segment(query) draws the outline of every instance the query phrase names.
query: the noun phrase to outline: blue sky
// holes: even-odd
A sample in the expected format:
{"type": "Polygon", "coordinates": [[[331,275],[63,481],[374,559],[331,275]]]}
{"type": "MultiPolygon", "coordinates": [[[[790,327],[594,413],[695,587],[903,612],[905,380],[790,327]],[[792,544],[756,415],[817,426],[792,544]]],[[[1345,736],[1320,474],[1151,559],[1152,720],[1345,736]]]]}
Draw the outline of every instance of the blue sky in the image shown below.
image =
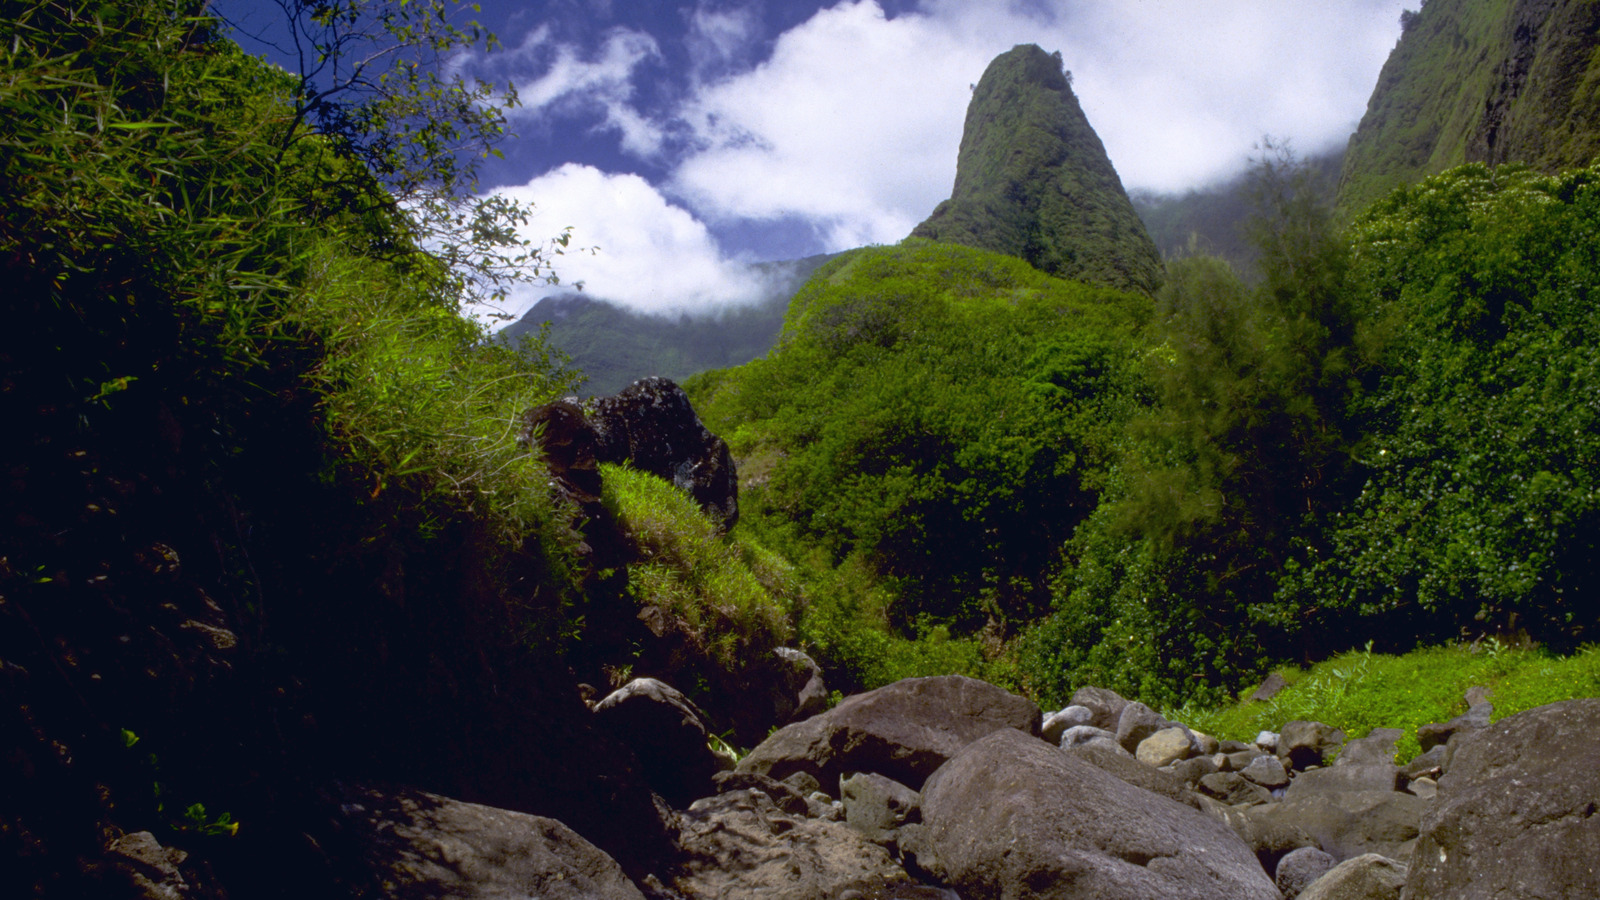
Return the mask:
{"type": "MultiPolygon", "coordinates": [[[[740,302],[758,291],[744,264],[898,241],[950,193],[969,91],[991,58],[1022,42],[1061,52],[1081,102],[1128,190],[1181,191],[1227,177],[1241,169],[1264,134],[1287,140],[1307,154],[1344,142],[1355,126],[1399,31],[1399,12],[1415,0],[688,0],[480,0],[480,20],[499,35],[502,49],[456,60],[461,72],[516,84],[523,104],[512,114],[513,137],[483,174],[485,186],[537,205],[528,236],[544,239],[571,225],[574,243],[598,252],[561,259],[562,280],[584,282],[589,293],[639,309],[666,311],[740,302]]],[[[270,0],[220,0],[220,8],[266,16],[270,0]]],[[[544,291],[532,288],[514,294],[509,313],[530,306],[544,291]]]]}

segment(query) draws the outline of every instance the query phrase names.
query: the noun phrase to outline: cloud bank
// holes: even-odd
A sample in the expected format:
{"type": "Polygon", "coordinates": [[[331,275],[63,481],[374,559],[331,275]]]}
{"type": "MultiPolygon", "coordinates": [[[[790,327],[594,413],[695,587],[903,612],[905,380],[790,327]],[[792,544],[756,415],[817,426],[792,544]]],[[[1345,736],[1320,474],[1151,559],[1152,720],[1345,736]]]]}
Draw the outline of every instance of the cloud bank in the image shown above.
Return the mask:
{"type": "Polygon", "coordinates": [[[507,312],[520,313],[542,297],[580,285],[587,293],[638,311],[665,315],[689,310],[752,302],[764,287],[745,265],[726,258],[708,229],[687,210],[673,204],[643,178],[633,174],[609,174],[587,165],[568,164],[519,186],[499,190],[505,197],[535,206],[535,214],[521,235],[532,242],[544,242],[571,226],[574,238],[565,254],[555,259],[561,286],[520,286],[507,299],[507,312]]]}
{"type": "Polygon", "coordinates": [[[743,296],[727,253],[755,249],[740,240],[771,223],[802,223],[812,239],[792,256],[900,240],[950,193],[970,90],[992,58],[1021,42],[1060,51],[1079,98],[1127,188],[1171,193],[1236,175],[1263,136],[1290,140],[1302,153],[1324,150],[1348,139],[1399,32],[1398,15],[1408,0],[1018,0],[1009,3],[923,0],[910,11],[888,16],[876,0],[842,0],[779,35],[760,35],[760,3],[702,3],[683,14],[682,85],[669,104],[642,107],[634,79],[659,76],[667,49],[642,32],[614,28],[590,47],[562,45],[541,29],[531,32],[512,57],[525,101],[522,121],[553,126],[567,104],[600,108],[622,151],[660,174],[654,182],[569,164],[510,190],[539,204],[551,224],[576,226],[576,243],[601,245],[601,256],[565,263],[562,278],[585,280],[593,294],[651,311],[743,296]]]}

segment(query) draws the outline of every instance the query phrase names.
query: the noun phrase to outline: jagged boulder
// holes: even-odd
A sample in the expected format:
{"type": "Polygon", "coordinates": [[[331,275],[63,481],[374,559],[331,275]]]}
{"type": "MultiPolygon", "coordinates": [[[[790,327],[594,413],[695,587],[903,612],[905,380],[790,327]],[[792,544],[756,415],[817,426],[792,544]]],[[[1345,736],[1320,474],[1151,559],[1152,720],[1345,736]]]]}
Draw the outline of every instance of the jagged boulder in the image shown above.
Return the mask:
{"type": "Polygon", "coordinates": [[[367,877],[352,894],[400,900],[427,897],[444,897],[479,900],[534,896],[556,900],[643,900],[643,895],[612,858],[556,820],[456,800],[416,790],[389,792],[352,787],[337,805],[337,834],[356,850],[359,871],[367,877]]]}
{"type": "Polygon", "coordinates": [[[1287,722],[1278,733],[1276,751],[1278,756],[1288,768],[1303,770],[1313,766],[1324,766],[1343,746],[1345,739],[1344,732],[1320,722],[1297,721],[1287,722]]]}
{"type": "Polygon", "coordinates": [[[1316,847],[1302,847],[1288,853],[1278,862],[1274,876],[1274,882],[1286,900],[1295,900],[1304,890],[1334,867],[1336,863],[1332,856],[1316,847]]]}
{"type": "Polygon", "coordinates": [[[1248,848],[1221,823],[1203,813],[1145,791],[1014,729],[1002,729],[968,746],[935,773],[923,788],[923,842],[943,878],[964,897],[1048,898],[1091,897],[1107,900],[1125,898],[1278,900],[1279,894],[1248,848]]]}
{"type": "Polygon", "coordinates": [[[1582,699],[1553,704],[1513,715],[1460,740],[1433,806],[1424,817],[1405,892],[1407,900],[1473,900],[1477,898],[1600,897],[1600,711],[1600,699],[1582,699]]]}
{"type": "Polygon", "coordinates": [[[682,805],[713,792],[712,778],[719,770],[719,761],[711,749],[703,715],[688,698],[671,686],[652,678],[635,678],[600,701],[594,708],[595,721],[604,731],[632,749],[651,788],[674,804],[682,805]]]}
{"type": "MultiPolygon", "coordinates": [[[[673,483],[697,502],[725,531],[733,527],[738,517],[736,469],[726,443],[703,426],[684,392],[671,379],[652,377],[639,380],[615,396],[594,400],[588,412],[571,400],[555,401],[525,411],[522,418],[521,443],[544,455],[556,491],[577,505],[584,517],[596,523],[610,522],[599,502],[602,485],[599,463],[627,464],[673,483]]],[[[590,527],[584,534],[591,542],[602,540],[611,529],[590,527]]]]}
{"type": "Polygon", "coordinates": [[[843,824],[783,811],[764,791],[736,790],[694,802],[678,819],[680,866],[671,886],[687,897],[707,897],[722,900],[812,900],[842,896],[852,890],[871,896],[887,887],[911,884],[911,879],[886,851],[843,824]]]}
{"type": "Polygon", "coordinates": [[[697,501],[726,531],[736,524],[738,517],[736,468],[726,442],[703,427],[687,396],[677,384],[663,376],[640,379],[616,395],[594,401],[589,417],[597,436],[597,456],[600,462],[616,463],[629,462],[634,468],[665,478],[697,501]]]}
{"type": "Polygon", "coordinates": [[[1199,804],[1195,794],[1189,790],[1183,779],[1177,775],[1139,762],[1120,748],[1099,743],[1091,743],[1062,749],[1067,754],[1091,764],[1135,786],[1182,804],[1199,808],[1199,804]]]}
{"type": "Polygon", "coordinates": [[[1407,876],[1407,867],[1404,863],[1376,854],[1363,854],[1336,865],[1299,894],[1297,900],[1399,900],[1407,876]]]}
{"type": "Polygon", "coordinates": [[[996,730],[1018,730],[1037,739],[1042,717],[1037,704],[987,683],[961,675],[906,679],[847,699],[830,711],[780,729],[748,754],[739,764],[739,771],[767,774],[780,779],[800,770],[811,774],[829,792],[837,791],[840,776],[849,772],[875,772],[918,790],[932,772],[968,744],[996,730]]]}

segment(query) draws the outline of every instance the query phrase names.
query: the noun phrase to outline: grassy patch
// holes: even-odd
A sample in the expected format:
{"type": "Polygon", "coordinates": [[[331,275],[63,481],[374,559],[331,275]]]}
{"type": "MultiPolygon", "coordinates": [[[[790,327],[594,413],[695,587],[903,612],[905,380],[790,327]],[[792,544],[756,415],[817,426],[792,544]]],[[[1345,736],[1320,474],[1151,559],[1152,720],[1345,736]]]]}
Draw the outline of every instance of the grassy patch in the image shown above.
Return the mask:
{"type": "Polygon", "coordinates": [[[1405,733],[1398,745],[1398,758],[1405,761],[1420,751],[1415,732],[1420,725],[1445,721],[1466,711],[1465,690],[1478,685],[1490,689],[1495,720],[1534,707],[1566,699],[1600,696],[1600,647],[1591,646],[1570,657],[1555,657],[1543,651],[1515,648],[1491,641],[1472,646],[1447,646],[1422,649],[1400,656],[1373,653],[1368,650],[1350,651],[1304,670],[1280,670],[1290,684],[1270,701],[1236,705],[1208,710],[1185,708],[1167,711],[1167,716],[1224,739],[1251,740],[1262,730],[1276,731],[1289,720],[1320,721],[1343,729],[1350,738],[1361,737],[1378,727],[1402,728],[1405,733]]]}
{"type": "Polygon", "coordinates": [[[603,465],[604,502],[634,540],[638,560],[629,570],[629,593],[642,605],[655,605],[706,636],[710,655],[718,666],[731,672],[757,653],[791,642],[794,631],[792,619],[799,614],[799,588],[789,565],[738,533],[721,536],[693,500],[659,477],[623,466],[603,465]]]}

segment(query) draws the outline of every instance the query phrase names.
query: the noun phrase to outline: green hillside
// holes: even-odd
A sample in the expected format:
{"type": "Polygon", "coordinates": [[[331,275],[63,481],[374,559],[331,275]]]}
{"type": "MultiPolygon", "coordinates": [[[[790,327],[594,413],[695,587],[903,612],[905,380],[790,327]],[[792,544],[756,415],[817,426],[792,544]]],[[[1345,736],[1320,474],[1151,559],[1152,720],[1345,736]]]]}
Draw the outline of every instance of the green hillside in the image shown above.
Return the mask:
{"type": "Polygon", "coordinates": [[[1432,0],[1408,17],[1402,38],[1384,66],[1366,112],[1346,154],[1340,192],[1340,205],[1354,212],[1396,188],[1462,163],[1526,163],[1545,173],[1590,164],[1600,153],[1600,62],[1594,54],[1594,36],[1600,29],[1600,8],[1582,0],[1432,0]]]}
{"type": "Polygon", "coordinates": [[[1150,294],[1160,280],[1160,257],[1141,224],[1100,141],[1082,112],[1059,54],[1049,54],[1034,45],[1020,45],[993,60],[976,86],[967,112],[953,194],[911,233],[917,237],[1013,255],[1052,275],[1150,294]]]}
{"type": "Polygon", "coordinates": [[[780,343],[770,354],[736,369],[699,375],[685,385],[709,427],[726,437],[740,460],[743,525],[808,570],[819,592],[806,627],[821,647],[863,638],[857,631],[917,634],[920,628],[951,625],[964,634],[1026,622],[1048,606],[1048,564],[1074,526],[1092,510],[1110,460],[1115,433],[1133,404],[1134,335],[1150,309],[1144,298],[1049,277],[1016,258],[910,238],[901,246],[852,251],[823,266],[792,303],[780,343]]]}

